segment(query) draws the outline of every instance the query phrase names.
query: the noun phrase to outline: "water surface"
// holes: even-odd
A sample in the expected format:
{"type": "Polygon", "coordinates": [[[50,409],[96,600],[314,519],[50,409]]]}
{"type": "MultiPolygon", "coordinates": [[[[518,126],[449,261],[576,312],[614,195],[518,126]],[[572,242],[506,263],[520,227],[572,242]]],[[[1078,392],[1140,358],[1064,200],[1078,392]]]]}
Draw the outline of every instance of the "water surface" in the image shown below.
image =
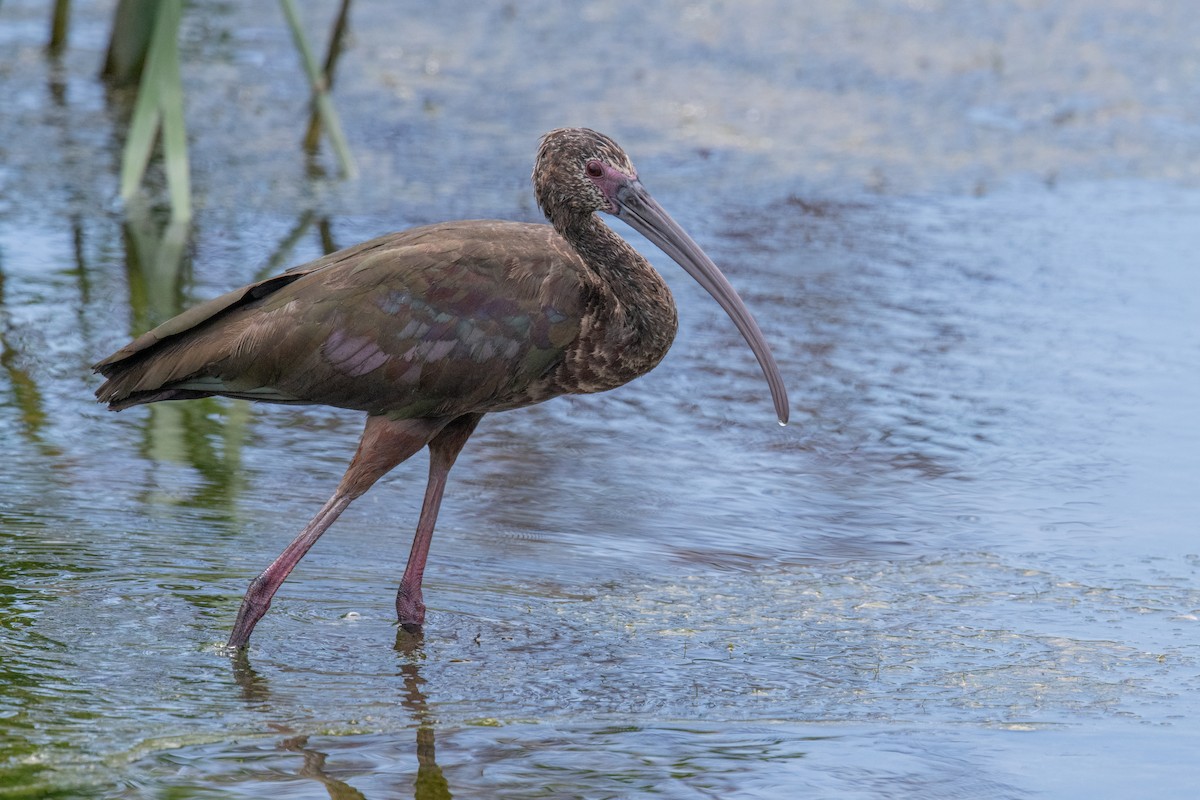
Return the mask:
{"type": "Polygon", "coordinates": [[[77,4],[71,47],[58,62],[41,53],[41,5],[4,3],[0,76],[12,108],[0,121],[0,437],[0,786],[16,796],[147,797],[1068,797],[1191,796],[1200,741],[1200,553],[1197,542],[1200,209],[1192,20],[1122,2],[961,8],[865,2],[800,11],[791,5],[589,4],[568,13],[551,4],[401,10],[361,3],[337,98],[365,177],[341,182],[331,161],[294,152],[305,104],[283,26],[220,5],[189,5],[185,35],[197,217],[177,260],[160,242],[164,216],[152,199],[126,213],[114,198],[122,114],[90,77],[105,40],[106,5],[77,4]],[[409,224],[459,217],[537,218],[526,180],[538,133],[560,124],[592,124],[624,142],[656,196],[725,269],[761,322],[790,386],[794,423],[777,427],[757,364],[718,307],[647,242],[621,229],[669,278],[682,313],[678,342],[659,370],[619,391],[486,418],[454,470],[427,573],[428,628],[422,640],[396,631],[392,603],[424,485],[424,457],[402,466],[350,509],[284,585],[244,659],[221,652],[245,585],[299,530],[337,484],[362,426],[355,414],[209,400],[108,413],[92,401],[91,363],[186,305],[338,247],[409,224]]]}

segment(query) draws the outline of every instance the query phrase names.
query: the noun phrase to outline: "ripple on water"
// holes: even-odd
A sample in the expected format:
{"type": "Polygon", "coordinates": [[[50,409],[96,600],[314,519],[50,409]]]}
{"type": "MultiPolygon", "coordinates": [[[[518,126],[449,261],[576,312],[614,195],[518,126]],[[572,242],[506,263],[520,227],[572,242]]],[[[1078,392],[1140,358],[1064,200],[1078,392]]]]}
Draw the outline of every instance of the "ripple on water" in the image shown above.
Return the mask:
{"type": "MultiPolygon", "coordinates": [[[[962,796],[1021,797],[1027,774],[1013,763],[1043,763],[1043,747],[1071,750],[1071,738],[1040,745],[1011,737],[1081,725],[1119,739],[1128,728],[1171,731],[1196,712],[1200,655],[1195,644],[1196,564],[1155,561],[1134,564],[1119,583],[1057,573],[1053,555],[1017,561],[980,553],[965,558],[697,573],[668,580],[637,579],[592,586],[516,581],[468,591],[454,611],[434,610],[423,642],[395,635],[385,612],[372,610],[348,621],[343,611],[357,600],[303,592],[280,602],[244,664],[232,666],[216,651],[192,651],[177,666],[131,674],[101,657],[95,667],[115,674],[90,690],[107,695],[95,713],[122,702],[141,703],[138,726],[117,725],[106,732],[107,763],[121,762],[126,789],[108,796],[139,796],[138,785],[254,797],[267,785],[305,797],[339,781],[368,795],[439,775],[451,789],[514,798],[531,786],[558,787],[547,796],[591,796],[590,791],[627,792],[656,786],[662,796],[685,798],[761,791],[766,797],[795,786],[843,790],[892,784],[962,796]],[[145,683],[153,673],[162,704],[146,707],[145,683]],[[210,677],[197,686],[184,682],[203,662],[210,677]],[[172,709],[184,707],[195,714],[172,719],[172,709]],[[502,620],[493,613],[498,601],[508,605],[502,620]]],[[[149,618],[147,639],[167,635],[173,624],[163,616],[149,618]]],[[[1167,737],[1163,753],[1177,752],[1183,740],[1167,737]]],[[[85,721],[60,723],[83,735],[85,721]]]]}

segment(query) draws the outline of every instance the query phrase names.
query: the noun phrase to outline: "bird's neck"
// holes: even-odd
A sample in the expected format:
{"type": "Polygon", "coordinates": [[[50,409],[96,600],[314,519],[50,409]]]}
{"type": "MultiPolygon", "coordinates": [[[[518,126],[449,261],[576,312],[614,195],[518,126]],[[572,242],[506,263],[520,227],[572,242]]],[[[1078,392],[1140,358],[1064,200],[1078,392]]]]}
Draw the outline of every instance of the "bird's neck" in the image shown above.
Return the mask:
{"type": "Polygon", "coordinates": [[[581,329],[579,351],[610,354],[608,389],[646,373],[659,363],[671,345],[677,328],[677,314],[674,302],[666,283],[655,269],[635,250],[594,214],[570,227],[558,229],[580,256],[594,281],[593,296],[586,300],[591,307],[581,329]]]}

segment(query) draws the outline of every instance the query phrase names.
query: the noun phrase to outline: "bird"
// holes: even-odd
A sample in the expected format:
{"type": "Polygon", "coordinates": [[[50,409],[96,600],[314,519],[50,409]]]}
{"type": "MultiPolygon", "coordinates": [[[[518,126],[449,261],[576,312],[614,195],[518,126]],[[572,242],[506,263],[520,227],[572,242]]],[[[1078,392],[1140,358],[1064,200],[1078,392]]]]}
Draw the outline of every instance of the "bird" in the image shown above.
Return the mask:
{"type": "Polygon", "coordinates": [[[148,403],[218,396],[281,404],[319,404],[365,412],[366,423],[355,453],[335,491],[313,519],[246,590],[226,647],[241,652],[288,574],[343,511],[386,473],[426,447],[430,452],[427,484],[409,558],[396,595],[397,622],[409,632],[421,632],[426,613],[421,583],[449,471],[484,414],[530,406],[561,395],[594,393],[616,388],[652,370],[667,353],[678,327],[677,311],[667,284],[650,263],[597,215],[608,213],[642,234],[700,283],[728,314],[752,350],[766,378],[780,424],[788,423],[788,399],[779,368],[756,321],[718,267],[649,194],[625,151],[610,137],[586,128],[558,128],[541,137],[532,177],[537,203],[550,224],[494,220],[442,222],[385,235],[339,251],[204,302],[160,324],[93,366],[105,380],[94,394],[113,411],[148,403]]]}

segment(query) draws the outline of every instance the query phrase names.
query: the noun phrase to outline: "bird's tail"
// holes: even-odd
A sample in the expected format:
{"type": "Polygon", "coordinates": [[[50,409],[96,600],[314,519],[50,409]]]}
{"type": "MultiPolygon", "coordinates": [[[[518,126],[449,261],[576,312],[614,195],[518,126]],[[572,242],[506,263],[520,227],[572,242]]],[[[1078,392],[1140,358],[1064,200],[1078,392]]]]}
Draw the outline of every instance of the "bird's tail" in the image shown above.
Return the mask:
{"type": "Polygon", "coordinates": [[[238,289],[194,307],[148,331],[118,351],[94,365],[93,370],[108,379],[96,390],[96,397],[113,411],[162,400],[189,399],[230,393],[214,372],[214,366],[230,355],[237,346],[239,332],[237,324],[228,324],[237,312],[302,277],[315,267],[290,271],[238,289]]]}
{"type": "Polygon", "coordinates": [[[95,391],[96,398],[111,410],[117,411],[137,405],[164,400],[190,399],[215,395],[221,384],[205,376],[205,367],[213,362],[214,352],[197,339],[211,338],[201,335],[190,336],[149,349],[135,352],[118,359],[112,357],[93,366],[93,370],[108,379],[95,391]],[[212,390],[203,389],[205,382],[212,382],[212,390]]]}

